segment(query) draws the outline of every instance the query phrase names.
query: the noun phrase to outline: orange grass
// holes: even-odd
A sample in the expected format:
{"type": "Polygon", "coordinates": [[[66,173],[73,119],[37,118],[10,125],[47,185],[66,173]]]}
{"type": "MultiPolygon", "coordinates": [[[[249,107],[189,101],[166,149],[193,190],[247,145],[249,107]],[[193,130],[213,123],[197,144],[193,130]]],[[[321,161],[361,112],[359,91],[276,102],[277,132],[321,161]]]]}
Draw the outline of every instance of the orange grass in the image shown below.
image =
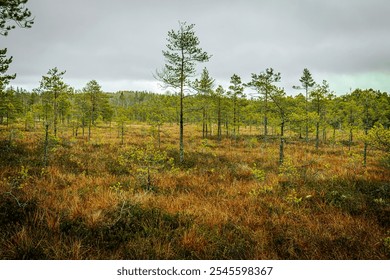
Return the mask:
{"type": "MultiPolygon", "coordinates": [[[[151,175],[152,186],[145,186],[140,167],[122,166],[119,159],[130,147],[145,148],[148,141],[153,141],[157,151],[157,143],[149,126],[142,123],[126,126],[125,144],[121,146],[117,131],[111,127],[94,127],[91,142],[82,137],[75,138],[64,127],[58,139],[50,141],[49,166],[43,167],[43,132],[23,132],[17,140],[1,142],[0,175],[0,258],[5,259],[316,259],[386,259],[390,257],[390,226],[389,217],[390,209],[389,170],[379,163],[384,153],[370,149],[367,167],[362,166],[362,145],[358,143],[349,150],[340,144],[322,144],[317,152],[312,143],[307,144],[298,140],[288,139],[285,148],[285,164],[279,167],[279,147],[277,139],[269,139],[266,143],[243,128],[238,142],[225,138],[219,143],[216,138],[202,139],[199,127],[191,125],[185,129],[185,162],[181,166],[178,162],[178,130],[176,125],[163,125],[161,137],[161,149],[174,159],[175,166],[166,166],[151,175]]],[[[4,130],[1,139],[7,139],[4,130]]]]}

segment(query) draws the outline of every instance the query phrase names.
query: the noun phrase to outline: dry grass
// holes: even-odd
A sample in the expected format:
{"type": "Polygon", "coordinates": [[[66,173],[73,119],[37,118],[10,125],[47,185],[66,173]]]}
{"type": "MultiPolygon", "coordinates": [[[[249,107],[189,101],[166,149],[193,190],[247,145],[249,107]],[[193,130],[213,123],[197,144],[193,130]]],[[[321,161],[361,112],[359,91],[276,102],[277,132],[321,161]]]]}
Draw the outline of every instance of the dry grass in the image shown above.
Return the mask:
{"type": "MultiPolygon", "coordinates": [[[[3,140],[0,145],[0,258],[5,259],[386,259],[390,257],[390,170],[380,164],[380,158],[384,156],[380,151],[371,150],[367,167],[362,167],[361,146],[357,145],[350,150],[340,144],[322,146],[317,152],[313,145],[296,140],[288,142],[285,149],[286,160],[282,167],[278,165],[278,142],[271,139],[266,143],[254,136],[243,136],[237,143],[227,138],[219,142],[214,139],[201,140],[199,127],[186,126],[186,156],[184,165],[178,165],[177,138],[177,126],[165,124],[161,138],[161,150],[166,152],[166,157],[157,165],[150,165],[152,184],[145,184],[145,167],[142,163],[132,164],[121,162],[120,158],[132,149],[144,150],[148,142],[153,141],[158,152],[156,139],[150,138],[151,131],[147,125],[139,124],[127,127],[126,143],[122,147],[115,128],[102,127],[94,128],[91,143],[82,137],[74,138],[69,131],[63,130],[59,138],[51,140],[49,166],[43,168],[43,133],[25,132],[11,142],[3,140]]],[[[3,131],[2,139],[6,139],[7,133],[3,131]]]]}

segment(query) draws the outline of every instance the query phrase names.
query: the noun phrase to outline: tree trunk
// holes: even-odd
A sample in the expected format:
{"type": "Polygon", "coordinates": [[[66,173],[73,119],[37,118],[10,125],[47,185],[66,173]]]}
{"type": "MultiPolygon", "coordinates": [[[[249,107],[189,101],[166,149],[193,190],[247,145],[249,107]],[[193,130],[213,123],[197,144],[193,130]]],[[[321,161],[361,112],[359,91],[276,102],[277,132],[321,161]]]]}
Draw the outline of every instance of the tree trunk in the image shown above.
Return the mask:
{"type": "Polygon", "coordinates": [[[57,117],[58,119],[57,112],[57,100],[58,96],[56,92],[54,92],[54,136],[57,137],[57,117]]]}
{"type": "Polygon", "coordinates": [[[205,112],[205,137],[208,138],[209,134],[209,129],[207,117],[207,115],[205,112]]]}
{"type": "Polygon", "coordinates": [[[90,120],[88,127],[88,141],[90,141],[91,135],[91,122],[90,120]]]}
{"type": "Polygon", "coordinates": [[[217,124],[217,129],[218,141],[221,141],[222,132],[221,125],[221,102],[219,97],[218,102],[218,107],[217,124]]]}
{"type": "Polygon", "coordinates": [[[268,119],[267,115],[268,107],[268,94],[266,91],[265,96],[265,101],[264,118],[264,140],[266,143],[267,134],[268,136],[268,119]]]}
{"type": "Polygon", "coordinates": [[[209,136],[212,137],[213,135],[213,126],[212,121],[209,115],[208,117],[209,131],[209,136]]]}
{"type": "Polygon", "coordinates": [[[183,49],[181,55],[182,60],[181,63],[180,84],[180,109],[179,130],[179,154],[180,160],[179,158],[180,163],[184,163],[184,118],[183,120],[184,114],[183,110],[184,88],[184,54],[183,49]]]}
{"type": "Polygon", "coordinates": [[[368,145],[366,141],[364,142],[364,146],[363,161],[363,166],[366,167],[367,165],[367,151],[368,145]]]}
{"type": "Polygon", "coordinates": [[[158,137],[157,135],[158,139],[158,147],[160,150],[161,146],[161,136],[160,138],[161,130],[161,124],[159,123],[157,124],[158,128],[158,137]]]}
{"type": "Polygon", "coordinates": [[[121,145],[124,145],[124,122],[122,122],[121,129],[121,145]]]}
{"type": "Polygon", "coordinates": [[[205,109],[203,106],[202,111],[202,138],[204,139],[206,135],[206,128],[205,113],[205,109]]]}
{"type": "MultiPolygon", "coordinates": [[[[368,144],[366,140],[364,142],[363,160],[363,166],[366,167],[367,163],[367,152],[368,144]]],[[[367,124],[364,130],[364,133],[367,139],[368,131],[367,124]]]]}
{"type": "Polygon", "coordinates": [[[279,163],[280,165],[283,164],[284,158],[284,120],[282,120],[281,127],[280,145],[279,154],[279,163]]]}
{"type": "Polygon", "coordinates": [[[323,128],[322,139],[322,140],[325,145],[327,141],[327,137],[326,128],[325,127],[323,128]]]}
{"type": "Polygon", "coordinates": [[[6,116],[7,120],[6,125],[7,129],[9,126],[9,110],[7,107],[6,116]]]}
{"type": "Polygon", "coordinates": [[[82,125],[82,136],[84,139],[85,131],[85,120],[83,116],[82,125]]]}
{"type": "Polygon", "coordinates": [[[319,122],[317,122],[316,125],[316,147],[315,145],[317,151],[319,147],[319,122]]]}
{"type": "Polygon", "coordinates": [[[180,145],[179,149],[180,163],[183,163],[184,161],[184,141],[183,137],[184,133],[184,129],[183,112],[183,92],[181,92],[180,101],[180,122],[179,124],[180,128],[179,134],[180,132],[179,139],[180,145]]]}
{"type": "Polygon", "coordinates": [[[350,151],[351,147],[353,140],[353,130],[354,129],[350,128],[349,140],[349,144],[348,145],[350,151]]]}
{"type": "Polygon", "coordinates": [[[234,101],[233,106],[233,135],[235,141],[236,139],[236,103],[234,99],[233,103],[234,101]]]}
{"type": "Polygon", "coordinates": [[[226,136],[229,137],[229,123],[227,119],[225,122],[226,134],[226,136]]]}
{"type": "Polygon", "coordinates": [[[237,114],[237,135],[239,138],[240,134],[240,120],[241,122],[240,117],[240,112],[238,107],[237,114]]]}
{"type": "Polygon", "coordinates": [[[305,130],[305,140],[307,144],[308,142],[308,136],[309,132],[307,131],[309,131],[308,124],[308,88],[306,87],[305,93],[306,91],[305,100],[305,127],[306,125],[305,130]]]}
{"type": "Polygon", "coordinates": [[[336,129],[337,128],[333,127],[333,148],[335,146],[336,140],[336,129]]]}
{"type": "Polygon", "coordinates": [[[220,116],[218,116],[217,127],[217,131],[218,141],[221,141],[222,132],[221,129],[221,123],[220,116]]]}
{"type": "Polygon", "coordinates": [[[49,125],[47,124],[45,124],[45,135],[44,152],[44,167],[47,167],[48,165],[48,148],[49,140],[48,142],[49,134],[49,125]]]}

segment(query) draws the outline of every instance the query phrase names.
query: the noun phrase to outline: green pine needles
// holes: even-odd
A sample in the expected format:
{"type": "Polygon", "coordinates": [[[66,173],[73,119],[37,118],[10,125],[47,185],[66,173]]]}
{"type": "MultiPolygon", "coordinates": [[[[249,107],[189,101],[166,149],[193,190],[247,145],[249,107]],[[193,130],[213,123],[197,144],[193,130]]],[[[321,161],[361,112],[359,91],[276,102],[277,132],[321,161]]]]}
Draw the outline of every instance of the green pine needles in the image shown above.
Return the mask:
{"type": "Polygon", "coordinates": [[[163,53],[166,62],[164,67],[161,71],[157,71],[155,77],[162,82],[165,88],[172,88],[177,91],[180,98],[180,116],[179,114],[180,132],[179,140],[180,146],[179,151],[181,164],[184,160],[184,117],[183,102],[185,95],[185,91],[193,87],[193,83],[192,79],[196,73],[196,64],[200,62],[207,62],[211,56],[202,50],[199,46],[200,42],[194,31],[195,24],[188,24],[185,22],[179,22],[179,30],[169,30],[167,39],[168,43],[166,46],[168,48],[163,53]]]}

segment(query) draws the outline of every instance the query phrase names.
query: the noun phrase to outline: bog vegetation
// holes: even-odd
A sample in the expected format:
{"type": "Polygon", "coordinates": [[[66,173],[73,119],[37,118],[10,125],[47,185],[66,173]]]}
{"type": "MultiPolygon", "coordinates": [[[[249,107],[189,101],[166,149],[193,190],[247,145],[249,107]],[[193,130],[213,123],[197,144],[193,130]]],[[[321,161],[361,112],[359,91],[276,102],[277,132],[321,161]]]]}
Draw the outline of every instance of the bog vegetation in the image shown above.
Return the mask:
{"type": "Polygon", "coordinates": [[[0,149],[0,256],[5,259],[222,259],[387,259],[390,255],[389,131],[382,110],[369,109],[372,125],[366,134],[364,107],[358,99],[368,93],[385,109],[389,108],[387,94],[370,91],[356,91],[351,94],[326,100],[321,118],[316,115],[315,102],[309,99],[308,109],[309,121],[304,118],[305,98],[300,95],[283,99],[291,104],[282,137],[280,130],[281,119],[277,106],[272,99],[268,101],[268,134],[264,135],[264,100],[233,99],[224,95],[218,97],[199,95],[186,99],[187,114],[184,138],[186,159],[180,162],[177,96],[134,92],[122,92],[114,94],[83,92],[61,92],[55,131],[53,101],[45,104],[45,99],[50,97],[48,92],[39,93],[8,89],[6,93],[11,97],[13,107],[2,117],[0,149]],[[280,145],[284,145],[282,158],[280,145]],[[306,123],[309,132],[306,140],[306,123]],[[319,121],[320,133],[316,133],[319,121]]]}
{"type": "MultiPolygon", "coordinates": [[[[41,78],[40,87],[30,92],[9,86],[14,76],[6,73],[11,60],[4,49],[0,53],[0,258],[5,259],[388,259],[390,255],[390,96],[386,93],[371,89],[357,89],[347,94],[335,96],[326,80],[317,85],[308,69],[304,69],[295,96],[288,96],[277,84],[283,76],[271,67],[253,75],[251,81],[241,81],[240,75],[232,74],[230,88],[218,87],[205,67],[199,77],[195,77],[195,63],[206,61],[211,57],[200,49],[192,26],[181,22],[179,31],[168,32],[168,51],[163,52],[168,64],[155,76],[176,93],[157,94],[127,91],[104,93],[96,80],[88,82],[83,89],[77,90],[63,82],[66,72],[53,67],[41,78]]],[[[5,21],[0,27],[4,34],[10,30],[5,21]]],[[[14,0],[15,7],[26,2],[14,0]]]]}

